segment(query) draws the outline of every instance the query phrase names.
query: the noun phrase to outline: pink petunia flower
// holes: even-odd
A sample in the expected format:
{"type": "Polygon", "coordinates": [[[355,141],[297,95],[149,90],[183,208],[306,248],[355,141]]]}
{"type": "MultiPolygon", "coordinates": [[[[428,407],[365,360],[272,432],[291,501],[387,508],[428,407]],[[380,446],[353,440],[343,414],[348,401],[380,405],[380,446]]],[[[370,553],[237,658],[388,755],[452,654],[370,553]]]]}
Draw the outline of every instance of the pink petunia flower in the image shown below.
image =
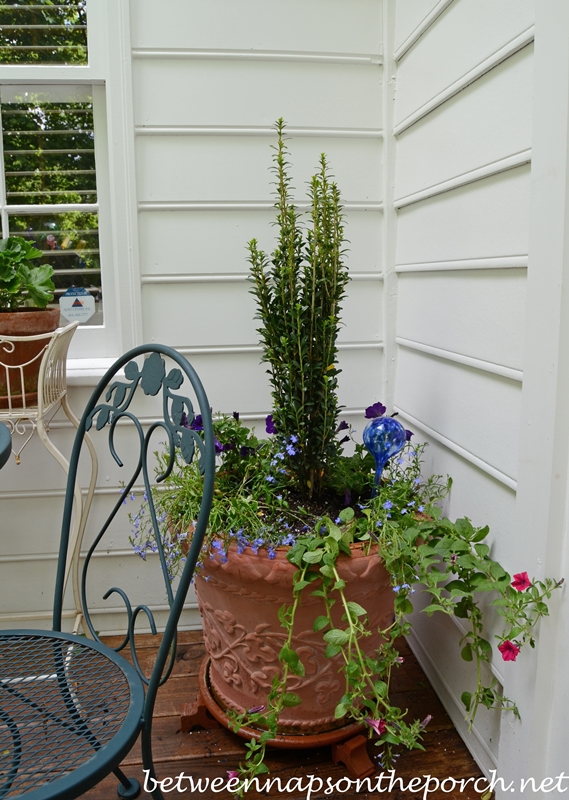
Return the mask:
{"type": "Polygon", "coordinates": [[[532,585],[527,572],[520,573],[514,574],[513,579],[511,584],[513,588],[520,592],[525,591],[532,585]]]}
{"type": "Polygon", "coordinates": [[[521,649],[512,642],[508,640],[506,640],[498,645],[498,649],[501,653],[504,661],[515,661],[521,649]]]}
{"type": "Polygon", "coordinates": [[[366,718],[365,721],[376,733],[380,737],[386,730],[386,723],[381,719],[374,720],[370,718],[366,718]]]}

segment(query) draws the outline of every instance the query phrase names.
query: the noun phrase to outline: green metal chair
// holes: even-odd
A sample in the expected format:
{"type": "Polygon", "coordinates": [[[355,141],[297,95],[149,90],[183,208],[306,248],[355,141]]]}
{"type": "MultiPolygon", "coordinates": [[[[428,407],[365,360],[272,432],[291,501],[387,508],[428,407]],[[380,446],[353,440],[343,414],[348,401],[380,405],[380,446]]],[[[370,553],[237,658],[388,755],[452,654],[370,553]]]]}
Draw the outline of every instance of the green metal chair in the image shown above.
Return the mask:
{"type": "MultiPolygon", "coordinates": [[[[70,462],[57,571],[52,630],[0,630],[0,800],[24,797],[28,800],[75,799],[112,772],[121,780],[117,790],[120,798],[135,798],[140,792],[139,782],[124,775],[118,766],[141,733],[143,766],[150,778],[156,778],[152,757],[152,717],[157,691],[171,673],[175,656],[177,627],[203,541],[213,494],[215,446],[209,403],[198,376],[187,360],[170,348],[160,345],[139,346],[119,359],[99,383],[87,405],[77,431],[70,462]],[[121,645],[114,650],[102,644],[94,628],[87,600],[87,573],[95,551],[133,487],[139,486],[141,477],[149,500],[149,510],[170,611],[152,674],[145,676],[137,660],[133,629],[140,611],[147,615],[152,632],[157,632],[151,610],[143,604],[133,608],[126,591],[114,585],[103,596],[119,595],[125,603],[129,627],[121,645]],[[88,638],[61,632],[66,569],[70,532],[72,526],[75,482],[82,447],[88,431],[102,435],[118,468],[124,468],[117,428],[133,425],[139,452],[122,456],[135,463],[131,473],[124,479],[123,488],[87,551],[81,571],[82,608],[88,638]],[[171,472],[177,450],[188,465],[195,457],[204,476],[202,503],[192,542],[177,588],[172,585],[151,493],[151,439],[159,431],[170,457],[160,481],[171,472]],[[140,421],[134,410],[141,408],[136,396],[157,397],[161,402],[161,419],[140,421]],[[129,645],[134,667],[117,653],[129,645]],[[190,427],[197,413],[202,415],[203,432],[190,427]]],[[[163,797],[159,786],[152,793],[156,800],[163,797]]],[[[86,503],[81,515],[90,513],[86,503]]],[[[86,528],[82,517],[81,532],[86,528]]]]}

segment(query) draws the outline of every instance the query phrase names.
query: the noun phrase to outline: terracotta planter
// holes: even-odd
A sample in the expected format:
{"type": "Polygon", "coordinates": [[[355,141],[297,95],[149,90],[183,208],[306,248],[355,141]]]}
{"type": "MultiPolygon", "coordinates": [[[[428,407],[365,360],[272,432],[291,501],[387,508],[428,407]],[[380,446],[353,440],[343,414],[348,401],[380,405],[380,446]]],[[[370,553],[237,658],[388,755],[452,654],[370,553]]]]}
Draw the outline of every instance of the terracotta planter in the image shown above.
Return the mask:
{"type": "MultiPolygon", "coordinates": [[[[17,342],[12,352],[7,352],[6,346],[0,345],[0,408],[9,408],[6,371],[2,365],[14,366],[26,364],[23,370],[25,393],[25,407],[37,406],[37,384],[42,352],[49,342],[47,338],[42,340],[17,342]]],[[[9,312],[0,312],[0,335],[11,337],[40,335],[55,331],[59,325],[60,315],[60,308],[47,308],[45,309],[25,309],[9,312]]],[[[24,408],[21,388],[20,376],[17,370],[10,370],[12,408],[24,408]]]]}
{"type": "MultiPolygon", "coordinates": [[[[278,548],[275,560],[270,560],[264,547],[255,554],[248,548],[240,555],[232,544],[225,564],[217,552],[213,559],[208,558],[195,582],[207,653],[210,657],[209,686],[212,694],[222,708],[240,712],[266,703],[273,676],[280,671],[279,652],[285,640],[285,632],[278,619],[278,608],[292,602],[292,577],[296,569],[286,558],[287,548],[278,548]]],[[[345,725],[347,720],[334,720],[334,710],[345,691],[345,679],[339,669],[343,663],[341,655],[327,660],[322,634],[313,631],[314,618],[324,613],[323,600],[309,595],[316,583],[302,593],[302,603],[296,615],[293,644],[305,667],[305,677],[290,676],[287,688],[300,696],[302,705],[283,710],[280,729],[282,733],[303,734],[327,731],[345,725]]],[[[389,576],[375,552],[365,556],[361,548],[354,547],[351,558],[342,555],[338,562],[338,572],[346,584],[346,597],[368,609],[369,627],[372,633],[366,640],[366,651],[373,653],[382,641],[376,629],[387,627],[393,620],[393,596],[389,576]]],[[[332,609],[337,627],[345,627],[345,622],[341,622],[342,610],[338,601],[332,609]]]]}

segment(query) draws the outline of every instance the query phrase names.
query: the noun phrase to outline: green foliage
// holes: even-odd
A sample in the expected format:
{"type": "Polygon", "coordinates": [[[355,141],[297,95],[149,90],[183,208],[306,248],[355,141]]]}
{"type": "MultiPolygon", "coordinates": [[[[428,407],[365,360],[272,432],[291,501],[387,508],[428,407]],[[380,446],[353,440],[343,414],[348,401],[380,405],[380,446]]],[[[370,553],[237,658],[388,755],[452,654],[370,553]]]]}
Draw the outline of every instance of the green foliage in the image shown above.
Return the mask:
{"type": "Polygon", "coordinates": [[[31,260],[41,257],[42,253],[21,237],[10,237],[0,240],[0,311],[10,311],[22,307],[30,307],[43,308],[53,300],[54,285],[52,279],[53,270],[49,265],[30,266],[31,260]]]}
{"type": "Polygon", "coordinates": [[[88,101],[67,102],[53,98],[51,102],[42,91],[24,91],[2,105],[2,134],[4,145],[4,163],[8,203],[23,206],[19,214],[10,214],[10,234],[22,236],[42,251],[41,263],[50,265],[55,271],[53,278],[56,288],[64,290],[71,286],[81,286],[92,289],[100,288],[100,261],[98,231],[98,214],[79,210],[58,212],[54,210],[61,204],[97,203],[93,113],[92,103],[88,101]],[[50,204],[51,208],[41,214],[25,214],[25,206],[50,204]]]}
{"type": "Polygon", "coordinates": [[[322,491],[329,468],[339,455],[336,433],[336,421],[339,409],[336,392],[338,375],[336,342],[340,324],[340,306],[348,279],[348,272],[342,260],[344,239],[339,189],[331,179],[326,156],[321,154],[319,172],[312,177],[309,187],[311,210],[311,228],[304,232],[290,193],[291,185],[284,134],[285,124],[280,118],[276,124],[278,140],[275,150],[273,171],[276,177],[278,243],[270,261],[254,238],[249,244],[250,273],[254,286],[252,291],[257,301],[257,316],[261,321],[260,334],[272,390],[274,423],[281,442],[289,442],[291,436],[298,437],[299,458],[286,458],[287,465],[296,486],[303,496],[309,497],[322,491]]]}
{"type": "Polygon", "coordinates": [[[67,2],[56,2],[45,0],[29,3],[21,2],[3,2],[0,9],[0,64],[87,64],[87,52],[86,5],[85,0],[67,0],[67,2]]]}
{"type": "MultiPolygon", "coordinates": [[[[371,455],[350,434],[339,442],[336,435],[350,427],[343,421],[338,425],[336,342],[340,322],[339,311],[349,274],[342,263],[342,217],[338,189],[330,179],[325,155],[310,185],[311,229],[304,233],[291,198],[283,119],[277,122],[278,141],[275,150],[278,244],[270,260],[253,239],[249,245],[249,258],[274,406],[266,428],[274,437],[263,441],[241,424],[237,415],[219,417],[213,424],[218,443],[217,482],[203,557],[228,558],[228,545],[236,543],[238,552],[266,547],[268,559],[275,557],[276,544],[291,545],[286,557],[297,568],[292,581],[292,601],[278,611],[285,638],[279,653],[280,672],[274,676],[265,704],[233,717],[236,731],[244,725],[258,729],[258,739],[249,742],[239,776],[245,780],[268,771],[264,760],[266,745],[276,735],[282,710],[299,702],[292,679],[305,673],[300,650],[296,650],[293,632],[298,605],[318,596],[325,609],[314,621],[314,630],[321,634],[327,658],[339,657],[345,686],[334,716],[366,723],[381,749],[381,767],[391,769],[399,749],[422,749],[421,739],[431,716],[413,721],[390,700],[391,674],[403,660],[397,650],[397,639],[409,635],[415,585],[428,594],[427,616],[437,612],[460,618],[468,630],[460,644],[462,658],[476,668],[476,689],[461,696],[471,723],[480,706],[518,711],[514,703],[502,696],[495,680],[485,685],[481,667],[492,658],[492,643],[485,637],[480,599],[493,592],[492,606],[506,623],[497,647],[504,660],[514,661],[524,643],[534,644],[532,632],[539,619],[548,613],[546,601],[562,581],[531,581],[525,572],[512,577],[491,556],[487,527],[475,528],[467,518],[454,522],[442,517],[440,503],[451,489],[451,480],[438,476],[420,477],[424,445],[407,446],[387,463],[373,498],[375,463],[371,455]],[[382,645],[373,653],[366,646],[370,633],[367,609],[346,597],[346,585],[338,570],[338,558],[350,555],[354,543],[368,553],[374,547],[391,577],[394,601],[394,622],[381,633],[382,645]],[[311,516],[308,501],[325,492],[344,499],[344,508],[311,516]],[[341,444],[352,438],[353,453],[343,456],[341,444]],[[342,610],[341,619],[331,613],[333,606],[342,610]]],[[[202,491],[202,480],[196,467],[178,464],[153,497],[163,525],[166,556],[173,577],[182,555],[181,540],[191,537],[202,491]]],[[[143,505],[133,519],[133,546],[143,557],[155,548],[143,505]]],[[[158,454],[160,473],[165,460],[158,454]]]]}
{"type": "MultiPolygon", "coordinates": [[[[418,589],[429,594],[425,614],[442,613],[460,618],[467,631],[460,644],[461,656],[476,672],[475,690],[461,695],[470,724],[481,706],[518,712],[514,702],[503,696],[495,678],[485,684],[481,667],[492,659],[493,647],[485,634],[480,599],[491,596],[490,606],[505,620],[504,631],[496,638],[502,658],[513,661],[524,644],[534,645],[533,632],[538,621],[548,613],[547,601],[563,581],[531,581],[525,572],[512,577],[491,556],[487,527],[476,527],[466,518],[453,522],[441,516],[440,503],[450,490],[451,480],[436,476],[421,478],[421,464],[425,446],[408,443],[399,455],[388,461],[376,497],[368,499],[375,467],[357,447],[354,456],[338,456],[334,478],[341,492],[358,484],[357,470],[366,477],[359,486],[369,492],[358,497],[362,502],[343,508],[335,518],[325,515],[312,522],[308,511],[295,504],[290,493],[288,468],[278,438],[262,441],[235,416],[221,416],[213,422],[219,448],[216,489],[204,557],[215,551],[224,560],[229,544],[236,543],[238,549],[266,547],[270,559],[277,543],[291,544],[286,558],[297,567],[292,584],[292,603],[279,609],[279,619],[286,636],[279,655],[280,667],[264,705],[233,717],[236,730],[245,724],[261,730],[258,740],[247,744],[247,757],[239,770],[242,780],[268,771],[264,762],[266,745],[277,732],[282,709],[299,703],[289,680],[306,672],[301,655],[295,648],[293,633],[297,608],[314,596],[323,599],[324,611],[314,620],[314,630],[322,634],[326,657],[341,657],[345,688],[334,716],[365,722],[380,748],[382,766],[390,769],[400,749],[422,749],[422,738],[429,719],[408,721],[406,712],[390,701],[391,676],[403,660],[397,651],[397,639],[410,633],[411,625],[406,616],[413,612],[412,594],[418,589]],[[342,554],[349,557],[354,542],[367,550],[376,547],[391,577],[395,612],[393,624],[381,632],[383,644],[372,653],[366,641],[370,633],[367,609],[345,597],[345,586],[336,564],[342,554]],[[341,618],[332,619],[331,608],[338,603],[342,610],[341,618]]],[[[165,527],[166,553],[173,575],[181,556],[180,539],[190,536],[201,496],[201,477],[195,467],[179,466],[155,494],[155,503],[165,527]]],[[[144,525],[144,506],[133,519],[135,550],[144,556],[155,547],[144,525]]]]}
{"type": "MultiPolygon", "coordinates": [[[[288,474],[283,465],[285,456],[276,439],[260,439],[240,421],[238,414],[219,416],[213,420],[218,452],[215,490],[208,525],[207,534],[210,544],[214,541],[225,550],[231,542],[236,542],[239,549],[249,546],[273,548],[280,544],[290,544],[295,538],[290,532],[293,526],[302,527],[310,520],[308,512],[296,503],[291,503],[288,474]]],[[[175,468],[155,491],[154,501],[158,516],[163,524],[162,537],[165,543],[168,563],[172,575],[176,574],[183,556],[180,544],[191,532],[201,506],[203,479],[196,461],[188,466],[181,457],[177,457],[175,468]]],[[[155,550],[154,534],[146,505],[144,501],[136,512],[130,514],[132,529],[131,543],[137,553],[143,557],[155,550]]],[[[168,454],[156,453],[158,464],[157,473],[162,472],[168,460],[168,454]]]]}
{"type": "Polygon", "coordinates": [[[20,204],[71,203],[97,202],[92,104],[88,102],[47,101],[41,94],[29,93],[20,102],[6,103],[2,109],[2,123],[7,192],[11,202],[20,204]]]}

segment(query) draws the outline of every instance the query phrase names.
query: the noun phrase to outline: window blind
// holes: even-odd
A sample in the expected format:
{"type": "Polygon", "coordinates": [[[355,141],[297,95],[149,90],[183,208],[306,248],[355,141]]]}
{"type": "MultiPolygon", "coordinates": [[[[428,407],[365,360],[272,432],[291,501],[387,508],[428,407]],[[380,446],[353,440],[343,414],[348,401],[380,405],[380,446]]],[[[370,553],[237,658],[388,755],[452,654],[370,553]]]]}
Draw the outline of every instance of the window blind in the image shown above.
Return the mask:
{"type": "Polygon", "coordinates": [[[59,3],[48,0],[20,0],[16,2],[8,0],[0,4],[0,64],[87,64],[87,28],[85,0],[69,0],[59,3]]]}

